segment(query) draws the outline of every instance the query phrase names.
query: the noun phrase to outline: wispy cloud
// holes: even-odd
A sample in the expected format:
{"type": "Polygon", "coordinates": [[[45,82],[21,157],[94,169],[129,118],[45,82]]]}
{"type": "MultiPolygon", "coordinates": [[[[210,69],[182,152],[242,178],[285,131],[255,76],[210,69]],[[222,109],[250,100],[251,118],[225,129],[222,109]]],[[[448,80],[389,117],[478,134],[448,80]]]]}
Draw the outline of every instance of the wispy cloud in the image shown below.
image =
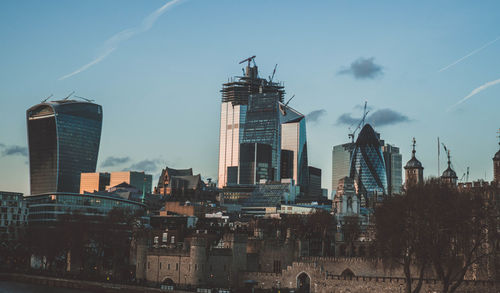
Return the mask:
{"type": "Polygon", "coordinates": [[[338,71],[338,74],[344,74],[353,75],[357,79],[372,79],[378,76],[383,74],[383,66],[379,65],[374,62],[374,57],[369,58],[359,58],[350,64],[349,68],[338,71]]]}
{"type": "Polygon", "coordinates": [[[128,157],[119,157],[109,156],[111,157],[107,157],[101,165],[103,167],[112,167],[126,163],[130,161],[130,158],[128,157]]]}
{"type": "Polygon", "coordinates": [[[20,146],[16,145],[7,146],[1,143],[0,142],[1,155],[4,156],[12,156],[19,155],[23,157],[27,157],[28,155],[28,151],[27,147],[20,146]]]}
{"type": "Polygon", "coordinates": [[[488,88],[497,84],[500,84],[500,79],[498,79],[486,83],[478,87],[473,90],[469,94],[454,105],[449,108],[448,107],[448,111],[452,110],[455,107],[461,104],[475,95],[488,88]]]}
{"type": "Polygon", "coordinates": [[[318,109],[320,110],[315,110],[311,112],[306,115],[307,122],[309,122],[313,124],[317,123],[327,112],[325,109],[318,109]]]}
{"type": "Polygon", "coordinates": [[[472,51],[466,55],[460,58],[448,65],[440,69],[438,72],[442,72],[459,63],[471,56],[477,53],[496,42],[496,41],[500,40],[500,36],[495,39],[476,49],[472,51]]]}
{"type": "Polygon", "coordinates": [[[168,2],[143,19],[142,23],[138,26],[124,30],[114,35],[107,40],[104,44],[104,49],[102,53],[93,60],[74,71],[68,74],[61,76],[58,80],[63,80],[80,73],[86,70],[94,65],[99,63],[107,57],[114,51],[115,51],[120,43],[129,39],[136,35],[150,30],[159,17],[163,14],[170,8],[183,0],[173,0],[168,2]]]}
{"type": "Polygon", "coordinates": [[[140,171],[153,172],[157,170],[158,170],[159,161],[155,160],[150,160],[146,159],[146,160],[141,161],[131,165],[129,168],[123,169],[125,170],[140,171]]]}
{"type": "MultiPolygon", "coordinates": [[[[407,116],[394,110],[387,108],[377,110],[371,114],[366,117],[365,122],[372,124],[379,127],[388,125],[392,125],[400,123],[409,122],[411,121],[407,116]]],[[[355,125],[359,123],[362,117],[355,117],[350,113],[343,113],[337,120],[337,125],[347,125],[351,126],[355,125]]]]}

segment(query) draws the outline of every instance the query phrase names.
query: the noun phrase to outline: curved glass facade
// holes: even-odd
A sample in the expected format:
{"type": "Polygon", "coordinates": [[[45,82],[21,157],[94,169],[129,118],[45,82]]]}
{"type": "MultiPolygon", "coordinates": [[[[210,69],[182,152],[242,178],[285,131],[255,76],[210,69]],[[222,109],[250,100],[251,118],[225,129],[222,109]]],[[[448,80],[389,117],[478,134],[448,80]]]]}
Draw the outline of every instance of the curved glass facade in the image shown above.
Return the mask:
{"type": "Polygon", "coordinates": [[[30,162],[30,174],[31,194],[38,194],[50,192],[79,192],[80,174],[84,172],[95,172],[100,141],[102,122],[102,106],[93,103],[68,100],[41,103],[27,110],[28,139],[30,162]]]}
{"type": "Polygon", "coordinates": [[[145,205],[139,202],[132,201],[121,198],[101,195],[70,193],[51,193],[32,196],[28,197],[29,211],[28,219],[29,223],[42,222],[55,222],[63,215],[71,215],[77,213],[86,216],[104,216],[114,208],[118,208],[127,209],[131,211],[145,209],[145,205]]]}
{"type": "Polygon", "coordinates": [[[373,128],[368,124],[366,124],[361,131],[356,142],[350,165],[350,177],[354,179],[355,184],[358,194],[363,194],[368,201],[373,194],[387,194],[387,175],[380,142],[373,128]]]}

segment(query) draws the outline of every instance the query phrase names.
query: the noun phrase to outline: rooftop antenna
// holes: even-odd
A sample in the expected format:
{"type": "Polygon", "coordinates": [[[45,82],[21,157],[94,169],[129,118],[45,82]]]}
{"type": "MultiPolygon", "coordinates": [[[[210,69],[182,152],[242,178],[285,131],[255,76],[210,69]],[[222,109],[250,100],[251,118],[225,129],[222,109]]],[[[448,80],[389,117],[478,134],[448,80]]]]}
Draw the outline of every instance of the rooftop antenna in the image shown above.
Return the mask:
{"type": "Polygon", "coordinates": [[[275,64],[275,66],[272,74],[269,78],[269,82],[272,83],[274,76],[276,72],[277,66],[279,64],[275,64]]]}
{"type": "Polygon", "coordinates": [[[45,103],[47,100],[53,96],[53,94],[50,95],[45,99],[40,103],[45,103]]]}
{"type": "Polygon", "coordinates": [[[76,98],[79,98],[84,100],[90,103],[90,102],[94,102],[96,100],[89,99],[84,97],[78,96],[75,95],[76,98]]]}
{"type": "Polygon", "coordinates": [[[72,92],[65,98],[62,100],[66,100],[76,92],[74,91],[72,92]]]}
{"type": "MultiPolygon", "coordinates": [[[[363,111],[363,115],[359,123],[352,133],[350,133],[349,132],[348,137],[351,138],[352,143],[354,143],[354,140],[355,134],[360,128],[364,126],[366,117],[369,112],[368,110],[367,112],[367,101],[365,100],[364,108],[363,111]]],[[[349,130],[350,132],[350,128],[349,126],[349,130]]]]}

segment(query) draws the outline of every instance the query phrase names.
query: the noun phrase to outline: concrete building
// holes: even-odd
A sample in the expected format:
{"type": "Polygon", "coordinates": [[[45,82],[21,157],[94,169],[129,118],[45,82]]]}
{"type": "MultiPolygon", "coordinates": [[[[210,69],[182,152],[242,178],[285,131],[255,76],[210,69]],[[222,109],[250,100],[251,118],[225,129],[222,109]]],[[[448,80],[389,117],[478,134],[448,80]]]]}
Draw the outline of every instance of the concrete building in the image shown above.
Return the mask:
{"type": "Polygon", "coordinates": [[[107,189],[120,184],[124,182],[136,188],[141,191],[145,190],[146,193],[151,193],[152,187],[152,175],[146,174],[144,172],[126,171],[121,172],[111,172],[109,185],[105,188],[107,189]]]}
{"type": "Polygon", "coordinates": [[[80,174],[84,172],[95,172],[97,162],[102,126],[102,106],[90,102],[64,99],[59,101],[42,102],[28,109],[26,113],[28,136],[30,175],[30,194],[33,195],[51,192],[79,192],[80,174]]]}
{"type": "Polygon", "coordinates": [[[423,175],[423,169],[421,162],[416,158],[415,154],[416,152],[415,147],[416,141],[414,137],[413,139],[413,144],[412,157],[407,163],[404,168],[405,168],[405,189],[407,189],[411,186],[421,184],[424,182],[423,175]]]}
{"type": "Polygon", "coordinates": [[[110,173],[81,173],[80,182],[80,194],[86,193],[92,193],[98,191],[105,191],[106,187],[110,185],[110,173]]]}
{"type": "Polygon", "coordinates": [[[343,178],[350,175],[350,163],[353,151],[355,147],[355,143],[347,143],[334,146],[332,150],[332,180],[331,185],[332,193],[333,195],[337,187],[338,181],[343,178]]]}
{"type": "Polygon", "coordinates": [[[28,205],[24,200],[23,193],[0,191],[0,244],[5,247],[9,247],[10,243],[15,242],[19,237],[22,230],[26,225],[28,218],[28,205]]]}

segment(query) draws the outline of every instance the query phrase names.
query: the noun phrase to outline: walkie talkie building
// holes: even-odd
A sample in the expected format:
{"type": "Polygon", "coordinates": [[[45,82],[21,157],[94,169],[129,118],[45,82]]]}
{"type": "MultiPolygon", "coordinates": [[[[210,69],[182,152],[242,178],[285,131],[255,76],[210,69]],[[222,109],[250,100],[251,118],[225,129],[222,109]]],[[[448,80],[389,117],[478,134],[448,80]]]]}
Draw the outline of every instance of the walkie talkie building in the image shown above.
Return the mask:
{"type": "Polygon", "coordinates": [[[81,172],[95,172],[97,161],[100,141],[102,122],[102,107],[94,103],[74,100],[47,101],[27,109],[27,119],[30,173],[30,190],[31,195],[54,192],[79,192],[80,176],[81,172]]]}

